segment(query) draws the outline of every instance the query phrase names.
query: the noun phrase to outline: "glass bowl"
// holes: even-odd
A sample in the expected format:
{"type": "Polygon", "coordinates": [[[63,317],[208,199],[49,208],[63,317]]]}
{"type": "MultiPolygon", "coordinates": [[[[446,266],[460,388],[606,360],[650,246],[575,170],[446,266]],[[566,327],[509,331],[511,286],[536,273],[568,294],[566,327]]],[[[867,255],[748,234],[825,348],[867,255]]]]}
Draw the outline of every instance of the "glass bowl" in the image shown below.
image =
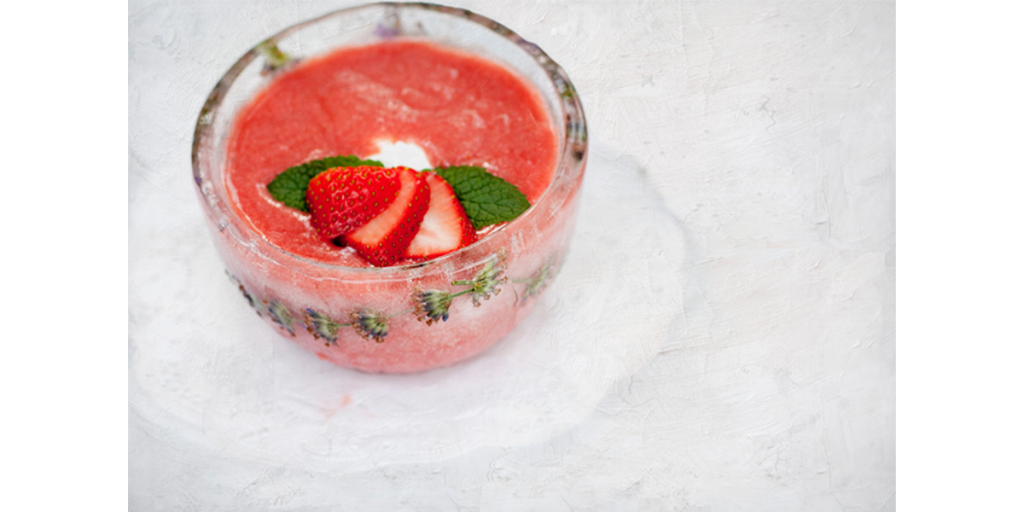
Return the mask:
{"type": "Polygon", "coordinates": [[[341,10],[291,27],[261,42],[239,59],[213,89],[203,107],[195,129],[192,154],[194,181],[217,249],[224,262],[228,276],[255,312],[282,334],[331,363],[368,372],[411,373],[448,365],[477,354],[507,335],[530,311],[562,266],[572,233],[587,156],[586,124],[580,101],[565,71],[538,48],[499,23],[466,10],[421,3],[379,3],[341,10]],[[424,40],[502,64],[535,88],[548,111],[559,146],[557,164],[551,184],[523,215],[489,232],[474,244],[427,262],[390,267],[351,267],[327,264],[292,254],[271,243],[244,222],[232,204],[224,177],[228,143],[236,115],[281,72],[300,61],[342,48],[405,38],[424,40]]]}

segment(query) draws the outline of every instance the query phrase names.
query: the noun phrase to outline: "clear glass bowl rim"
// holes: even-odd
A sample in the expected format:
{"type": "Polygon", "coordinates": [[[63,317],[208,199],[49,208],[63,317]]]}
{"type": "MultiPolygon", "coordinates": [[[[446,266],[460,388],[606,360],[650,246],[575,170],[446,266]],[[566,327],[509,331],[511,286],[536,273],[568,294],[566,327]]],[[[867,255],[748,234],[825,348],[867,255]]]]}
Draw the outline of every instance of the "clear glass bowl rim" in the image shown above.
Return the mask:
{"type": "MultiPolygon", "coordinates": [[[[226,216],[241,234],[261,247],[265,256],[268,252],[327,269],[349,272],[371,274],[391,273],[437,266],[453,260],[483,245],[523,222],[544,203],[560,200],[564,201],[566,197],[555,197],[556,184],[569,180],[576,183],[561,195],[568,197],[579,184],[584,168],[588,146],[586,122],[582,106],[575,88],[564,69],[537,46],[496,21],[466,9],[421,2],[377,2],[337,10],[290,26],[255,45],[233,64],[215,86],[205,101],[197,121],[193,137],[192,156],[193,177],[200,196],[207,209],[226,216]],[[204,172],[200,157],[204,140],[213,137],[214,124],[210,116],[216,116],[225,95],[240,74],[261,55],[261,47],[275,43],[290,34],[331,18],[362,10],[383,8],[400,9],[423,9],[462,18],[475,23],[512,42],[531,57],[545,71],[555,90],[559,92],[561,112],[550,112],[553,122],[557,123],[557,114],[563,115],[563,139],[555,173],[549,186],[528,210],[518,218],[489,233],[473,244],[443,256],[426,261],[387,267],[353,267],[316,261],[289,252],[269,242],[240,219],[214,185],[208,194],[203,188],[204,172]]],[[[491,255],[485,251],[479,259],[483,260],[491,255]]]]}

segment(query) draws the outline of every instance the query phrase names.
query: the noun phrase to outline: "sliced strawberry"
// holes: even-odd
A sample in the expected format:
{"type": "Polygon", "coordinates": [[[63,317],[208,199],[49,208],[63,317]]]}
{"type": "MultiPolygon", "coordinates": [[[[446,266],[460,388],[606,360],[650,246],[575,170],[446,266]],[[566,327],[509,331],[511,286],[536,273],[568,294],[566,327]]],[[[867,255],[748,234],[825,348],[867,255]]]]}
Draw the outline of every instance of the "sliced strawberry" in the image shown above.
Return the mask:
{"type": "Polygon", "coordinates": [[[397,173],[401,184],[401,188],[396,198],[390,206],[362,227],[345,236],[348,245],[355,248],[364,258],[374,265],[381,267],[393,265],[402,258],[407,247],[414,237],[426,212],[430,199],[430,188],[425,179],[425,173],[421,173],[405,167],[396,167],[397,173]]]}
{"type": "Polygon", "coordinates": [[[361,227],[393,204],[399,192],[401,184],[396,170],[378,167],[361,166],[357,167],[339,167],[330,169],[319,174],[310,181],[306,193],[306,199],[311,215],[311,224],[324,240],[330,240],[347,234],[361,227]]]}
{"type": "Polygon", "coordinates": [[[406,251],[405,257],[417,259],[428,259],[440,256],[466,246],[476,241],[477,237],[476,232],[449,183],[433,172],[424,172],[426,180],[430,187],[430,198],[429,207],[422,221],[418,232],[406,251]]]}

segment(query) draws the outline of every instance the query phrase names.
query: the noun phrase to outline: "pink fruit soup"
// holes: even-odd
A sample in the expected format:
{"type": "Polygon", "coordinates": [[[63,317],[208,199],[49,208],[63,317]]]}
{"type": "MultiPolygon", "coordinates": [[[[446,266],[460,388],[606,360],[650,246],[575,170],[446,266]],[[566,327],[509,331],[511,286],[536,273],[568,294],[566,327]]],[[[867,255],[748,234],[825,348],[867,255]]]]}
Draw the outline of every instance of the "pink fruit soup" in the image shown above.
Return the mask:
{"type": "MultiPolygon", "coordinates": [[[[373,372],[407,373],[442,367],[474,356],[509,334],[531,311],[564,262],[572,232],[586,156],[585,121],[571,85],[556,64],[538,61],[537,86],[500,64],[421,40],[403,39],[341,49],[280,69],[267,85],[251,96],[246,87],[215,90],[210,112],[215,112],[222,94],[248,96],[221,138],[206,114],[200,115],[194,158],[197,180],[215,241],[229,277],[252,308],[277,331],[323,359],[342,366],[373,372]],[[373,268],[351,248],[341,248],[322,241],[309,223],[309,215],[275,201],[266,185],[290,166],[334,155],[374,156],[402,143],[419,146],[432,167],[479,165],[520,188],[532,206],[516,220],[485,232],[480,240],[458,251],[411,265],[373,268]],[[553,86],[546,101],[536,87],[553,86]],[[210,186],[203,178],[213,171],[210,186]]],[[[412,16],[423,15],[425,24],[441,14],[423,6],[407,5],[398,9],[412,16]]],[[[248,84],[260,83],[255,60],[238,79],[248,84]]],[[[504,36],[497,35],[496,45],[504,45],[504,36]]],[[[454,20],[473,24],[461,15],[454,20]]]]}
{"type": "Polygon", "coordinates": [[[379,141],[414,143],[423,149],[433,166],[478,165],[516,185],[533,205],[548,187],[557,165],[558,143],[551,122],[538,94],[519,77],[495,63],[425,42],[400,41],[344,49],[319,58],[310,59],[279,75],[240,112],[236,119],[228,147],[226,185],[238,215],[270,243],[290,253],[324,263],[356,267],[368,265],[351,249],[342,249],[320,240],[305,214],[276,202],[265,186],[284,169],[310,160],[337,155],[354,155],[365,158],[379,152],[379,141]]]}

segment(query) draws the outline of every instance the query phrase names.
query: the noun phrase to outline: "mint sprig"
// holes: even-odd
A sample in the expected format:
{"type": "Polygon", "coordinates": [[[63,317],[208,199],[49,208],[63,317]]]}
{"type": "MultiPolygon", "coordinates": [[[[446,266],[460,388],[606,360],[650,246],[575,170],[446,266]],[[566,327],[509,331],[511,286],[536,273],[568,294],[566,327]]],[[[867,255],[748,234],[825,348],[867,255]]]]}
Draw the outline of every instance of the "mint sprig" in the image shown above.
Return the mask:
{"type": "Polygon", "coordinates": [[[283,203],[287,206],[305,212],[309,211],[305,198],[308,185],[311,179],[322,172],[335,167],[346,167],[367,166],[384,167],[381,162],[373,160],[363,160],[355,156],[349,155],[345,156],[334,156],[308,162],[287,169],[272,180],[266,187],[274,199],[283,203]]]}
{"type": "Polygon", "coordinates": [[[514,220],[531,206],[525,195],[514,185],[490,173],[480,166],[459,166],[458,167],[438,168],[433,170],[450,184],[456,196],[462,205],[474,228],[478,230],[486,226],[514,220]]]}

